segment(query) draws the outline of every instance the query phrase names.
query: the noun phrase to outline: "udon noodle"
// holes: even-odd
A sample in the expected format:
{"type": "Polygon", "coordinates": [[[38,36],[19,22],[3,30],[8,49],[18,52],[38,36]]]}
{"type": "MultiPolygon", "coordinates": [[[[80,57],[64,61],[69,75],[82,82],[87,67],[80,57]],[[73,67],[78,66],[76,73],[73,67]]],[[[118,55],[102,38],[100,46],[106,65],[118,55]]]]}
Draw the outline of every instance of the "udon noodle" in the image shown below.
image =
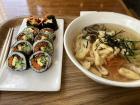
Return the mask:
{"type": "Polygon", "coordinates": [[[140,79],[140,54],[139,56],[140,50],[140,38],[139,34],[132,30],[122,26],[114,24],[95,24],[83,28],[80,33],[76,36],[74,46],[73,48],[74,54],[76,58],[82,66],[91,72],[101,77],[117,81],[129,81],[136,80],[140,79]]]}

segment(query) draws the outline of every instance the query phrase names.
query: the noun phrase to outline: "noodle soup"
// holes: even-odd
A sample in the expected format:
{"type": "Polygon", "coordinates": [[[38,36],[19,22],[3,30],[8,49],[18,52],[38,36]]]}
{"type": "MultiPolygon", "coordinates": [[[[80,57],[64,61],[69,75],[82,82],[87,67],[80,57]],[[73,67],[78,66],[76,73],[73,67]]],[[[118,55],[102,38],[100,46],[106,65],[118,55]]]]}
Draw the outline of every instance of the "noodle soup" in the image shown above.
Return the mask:
{"type": "Polygon", "coordinates": [[[123,82],[128,81],[139,80],[140,78],[140,43],[140,39],[139,34],[132,30],[122,26],[114,24],[95,24],[83,28],[80,33],[76,36],[74,45],[73,46],[73,51],[76,58],[83,67],[84,67],[93,73],[104,78],[111,79],[109,80],[121,81],[123,82]]]}

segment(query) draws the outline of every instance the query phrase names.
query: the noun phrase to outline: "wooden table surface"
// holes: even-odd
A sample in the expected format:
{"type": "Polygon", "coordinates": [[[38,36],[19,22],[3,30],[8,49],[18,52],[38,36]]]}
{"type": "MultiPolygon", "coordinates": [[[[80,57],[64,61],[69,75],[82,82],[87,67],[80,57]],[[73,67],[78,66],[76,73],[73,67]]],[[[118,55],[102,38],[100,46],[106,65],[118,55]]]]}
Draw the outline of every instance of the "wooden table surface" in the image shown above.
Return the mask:
{"type": "MultiPolygon", "coordinates": [[[[64,49],[63,60],[62,81],[61,90],[58,92],[11,92],[1,91],[0,94],[0,105],[82,105],[80,104],[87,105],[140,105],[140,90],[139,88],[131,89],[121,88],[108,86],[99,84],[95,82],[86,76],[75,67],[66,54],[65,50],[64,49]]],[[[127,8],[126,7],[121,0],[68,0],[16,0],[0,0],[0,16],[6,19],[8,19],[20,16],[31,15],[36,15],[41,16],[47,13],[48,14],[53,14],[57,16],[65,19],[65,29],[69,23],[75,18],[78,16],[81,10],[108,11],[110,11],[122,13],[126,14],[131,15],[127,8]]],[[[0,43],[2,44],[3,41],[0,37],[0,43]]]]}

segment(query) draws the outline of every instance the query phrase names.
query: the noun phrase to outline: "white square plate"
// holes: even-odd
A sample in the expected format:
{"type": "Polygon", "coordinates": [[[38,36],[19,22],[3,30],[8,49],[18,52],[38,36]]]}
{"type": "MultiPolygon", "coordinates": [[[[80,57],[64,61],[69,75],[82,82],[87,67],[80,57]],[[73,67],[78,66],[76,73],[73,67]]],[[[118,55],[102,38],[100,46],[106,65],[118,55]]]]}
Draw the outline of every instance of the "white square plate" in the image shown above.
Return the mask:
{"type": "MultiPolygon", "coordinates": [[[[42,73],[37,73],[30,68],[28,69],[30,70],[20,71],[22,72],[14,71],[10,71],[8,68],[6,62],[1,71],[0,69],[0,90],[13,91],[58,91],[60,90],[61,82],[62,63],[63,49],[63,38],[64,24],[64,20],[62,19],[57,19],[57,21],[59,29],[55,32],[56,34],[56,38],[54,42],[54,49],[53,62],[51,67],[46,71],[42,73]]],[[[18,32],[19,34],[26,26],[26,19],[24,19],[22,23],[18,32]]],[[[12,42],[11,46],[16,40],[17,34],[14,34],[12,40],[12,42]]]]}

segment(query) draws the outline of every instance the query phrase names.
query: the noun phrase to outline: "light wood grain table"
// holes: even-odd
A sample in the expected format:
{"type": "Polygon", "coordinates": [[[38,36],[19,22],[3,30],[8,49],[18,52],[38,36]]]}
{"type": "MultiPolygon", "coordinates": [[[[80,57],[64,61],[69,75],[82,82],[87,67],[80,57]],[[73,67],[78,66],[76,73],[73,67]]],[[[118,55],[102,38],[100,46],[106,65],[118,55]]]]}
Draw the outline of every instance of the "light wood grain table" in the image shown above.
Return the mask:
{"type": "MultiPolygon", "coordinates": [[[[80,104],[87,105],[140,105],[140,88],[130,89],[114,87],[99,84],[90,79],[77,69],[69,59],[64,50],[63,58],[62,83],[61,90],[58,92],[7,92],[1,91],[0,94],[0,105],[82,105],[80,104]]],[[[8,19],[20,16],[35,15],[41,16],[46,14],[53,14],[60,18],[64,18],[65,20],[65,29],[69,23],[80,14],[80,11],[84,10],[84,11],[88,10],[105,11],[111,11],[131,15],[131,14],[121,0],[4,0],[0,2],[4,12],[6,13],[6,18],[9,18],[8,19]]],[[[0,41],[1,47],[4,40],[4,35],[3,37],[1,33],[0,36],[0,41]]],[[[1,10],[0,13],[1,15],[1,10]]]]}

